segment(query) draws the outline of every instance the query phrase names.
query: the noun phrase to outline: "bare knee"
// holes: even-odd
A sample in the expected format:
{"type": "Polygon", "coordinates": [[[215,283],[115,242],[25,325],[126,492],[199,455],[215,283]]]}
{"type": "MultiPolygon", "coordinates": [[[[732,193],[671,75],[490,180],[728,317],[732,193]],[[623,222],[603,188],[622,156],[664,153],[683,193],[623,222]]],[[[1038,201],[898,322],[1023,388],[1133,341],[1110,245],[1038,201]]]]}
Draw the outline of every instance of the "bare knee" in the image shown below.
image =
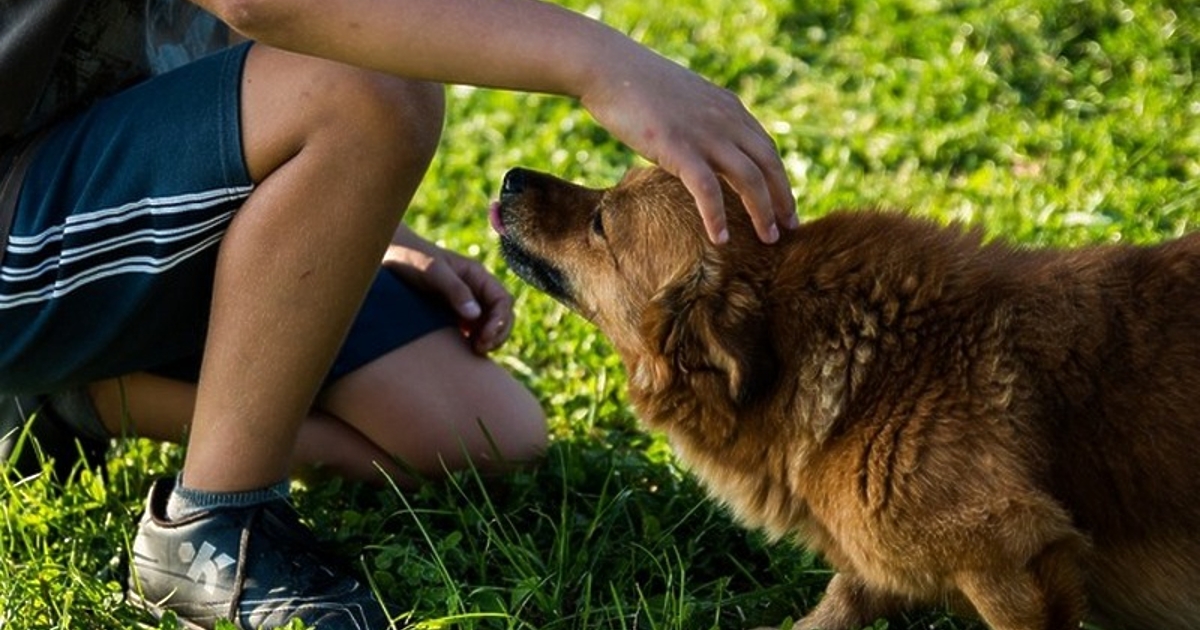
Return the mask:
{"type": "Polygon", "coordinates": [[[302,151],[327,151],[326,157],[360,168],[362,173],[414,174],[405,180],[408,187],[415,187],[436,150],[442,130],[444,114],[444,90],[440,84],[403,79],[326,60],[303,56],[256,44],[247,59],[242,91],[243,140],[250,177],[258,182],[302,151]]]}
{"type": "Polygon", "coordinates": [[[359,142],[358,146],[369,146],[380,156],[391,154],[400,160],[399,167],[415,168],[423,172],[434,155],[440,139],[444,117],[444,90],[440,84],[408,80],[363,70],[347,69],[344,76],[337,76],[335,89],[341,93],[331,98],[339,121],[334,125],[339,131],[352,130],[359,142]]]}
{"type": "Polygon", "coordinates": [[[425,477],[437,477],[445,472],[472,468],[487,474],[509,471],[539,460],[547,447],[546,416],[535,396],[498,364],[473,354],[457,330],[447,328],[427,335],[389,353],[339,379],[322,393],[317,405],[355,428],[382,449],[425,477]]]}
{"type": "Polygon", "coordinates": [[[525,389],[513,380],[511,393],[501,401],[501,405],[479,419],[480,439],[475,443],[476,457],[472,463],[488,472],[502,472],[529,465],[541,459],[548,445],[548,434],[546,417],[537,400],[525,389]]]}
{"type": "Polygon", "coordinates": [[[501,474],[531,466],[541,459],[547,447],[548,435],[546,417],[537,399],[519,383],[497,366],[491,364],[490,369],[473,370],[470,383],[474,391],[464,391],[460,384],[456,387],[447,387],[439,393],[441,401],[413,399],[415,403],[434,415],[409,423],[409,437],[420,437],[421,446],[414,450],[409,444],[396,445],[393,450],[397,457],[428,478],[436,478],[447,472],[470,469],[485,475],[501,474]]]}

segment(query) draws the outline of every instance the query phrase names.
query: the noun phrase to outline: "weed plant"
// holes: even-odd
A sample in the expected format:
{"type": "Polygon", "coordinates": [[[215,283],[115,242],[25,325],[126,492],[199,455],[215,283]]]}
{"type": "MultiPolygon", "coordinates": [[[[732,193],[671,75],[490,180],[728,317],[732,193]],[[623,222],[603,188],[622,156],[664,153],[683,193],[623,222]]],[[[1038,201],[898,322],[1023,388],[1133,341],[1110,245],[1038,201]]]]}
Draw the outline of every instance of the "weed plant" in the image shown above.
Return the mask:
{"type": "MultiPolygon", "coordinates": [[[[736,92],[775,136],[805,219],[842,207],[881,206],[978,226],[989,236],[1041,247],[1113,242],[1152,243],[1195,229],[1200,217],[1200,93],[1194,80],[1200,65],[1200,6],[1190,0],[785,0],[644,2],[566,0],[736,92]]],[[[542,466],[504,479],[483,480],[467,472],[412,493],[328,481],[294,484],[296,502],[319,533],[358,557],[379,592],[406,605],[411,628],[681,630],[740,629],[797,618],[817,601],[830,574],[817,558],[790,543],[770,544],[733,524],[673,458],[661,436],[641,432],[627,405],[620,362],[594,329],[507,273],[487,225],[486,207],[506,169],[522,164],[595,186],[612,184],[637,158],[598,127],[577,104],[565,98],[452,87],[444,145],[405,220],[433,239],[485,261],[516,293],[519,319],[510,342],[496,357],[538,394],[551,419],[552,445],[542,466]]],[[[115,443],[105,471],[79,470],[68,480],[0,474],[0,628],[175,629],[171,618],[155,623],[123,600],[122,592],[130,541],[149,481],[178,469],[181,449],[129,438],[115,443]]],[[[874,628],[977,628],[935,611],[918,617],[880,620],[874,628]]]]}

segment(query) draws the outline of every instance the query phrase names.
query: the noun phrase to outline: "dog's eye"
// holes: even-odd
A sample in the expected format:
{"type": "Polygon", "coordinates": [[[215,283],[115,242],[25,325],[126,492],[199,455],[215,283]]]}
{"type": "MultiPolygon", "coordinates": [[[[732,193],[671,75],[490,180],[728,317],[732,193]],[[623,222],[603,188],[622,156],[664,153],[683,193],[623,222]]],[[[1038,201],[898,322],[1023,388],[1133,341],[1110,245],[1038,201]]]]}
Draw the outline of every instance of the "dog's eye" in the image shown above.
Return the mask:
{"type": "Polygon", "coordinates": [[[606,237],[603,216],[603,211],[597,210],[594,214],[592,222],[592,231],[598,236],[602,238],[606,237]]]}

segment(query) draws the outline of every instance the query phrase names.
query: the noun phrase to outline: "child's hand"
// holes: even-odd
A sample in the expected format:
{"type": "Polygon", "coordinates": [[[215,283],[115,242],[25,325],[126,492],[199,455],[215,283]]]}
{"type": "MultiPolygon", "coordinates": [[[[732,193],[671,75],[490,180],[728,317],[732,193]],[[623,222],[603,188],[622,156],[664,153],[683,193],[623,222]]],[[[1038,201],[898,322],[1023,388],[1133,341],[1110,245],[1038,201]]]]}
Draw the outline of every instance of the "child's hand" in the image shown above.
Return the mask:
{"type": "Polygon", "coordinates": [[[688,70],[641,47],[628,49],[629,60],[608,59],[592,81],[593,88],[582,95],[582,102],[600,123],[633,149],[681,179],[694,197],[711,239],[719,243],[727,238],[724,204],[718,177],[722,177],[739,193],[762,241],[773,242],[778,238],[778,223],[790,228],[798,224],[789,182],[772,140],[731,91],[721,89],[688,70]]]}
{"type": "Polygon", "coordinates": [[[475,352],[485,354],[497,348],[506,341],[511,331],[514,316],[512,296],[494,276],[479,262],[439,247],[420,238],[402,226],[385,254],[383,264],[412,286],[441,295],[460,317],[460,327],[475,352]]]}

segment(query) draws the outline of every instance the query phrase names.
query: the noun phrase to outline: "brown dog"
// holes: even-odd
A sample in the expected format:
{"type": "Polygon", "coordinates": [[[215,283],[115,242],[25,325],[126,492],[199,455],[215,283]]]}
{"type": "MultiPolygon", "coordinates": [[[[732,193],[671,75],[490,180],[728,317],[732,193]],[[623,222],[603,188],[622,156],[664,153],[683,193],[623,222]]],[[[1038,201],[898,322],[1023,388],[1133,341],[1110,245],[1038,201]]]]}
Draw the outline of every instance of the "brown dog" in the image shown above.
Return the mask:
{"type": "Polygon", "coordinates": [[[647,426],[666,432],[678,454],[741,521],[777,537],[796,536],[838,569],[821,603],[793,629],[853,630],[911,607],[946,602],[977,614],[994,630],[1059,630],[1078,627],[1088,612],[1109,629],[1200,629],[1200,266],[1200,233],[1153,248],[1106,246],[1067,251],[1033,251],[981,242],[980,235],[893,213],[844,211],[811,222],[769,247],[758,243],[736,196],[726,194],[732,241],[722,247],[709,244],[692,200],[679,181],[657,169],[636,170],[611,190],[588,189],[519,168],[509,173],[493,217],[506,259],[516,273],[595,323],[612,342],[628,368],[631,399],[647,426]]]}

